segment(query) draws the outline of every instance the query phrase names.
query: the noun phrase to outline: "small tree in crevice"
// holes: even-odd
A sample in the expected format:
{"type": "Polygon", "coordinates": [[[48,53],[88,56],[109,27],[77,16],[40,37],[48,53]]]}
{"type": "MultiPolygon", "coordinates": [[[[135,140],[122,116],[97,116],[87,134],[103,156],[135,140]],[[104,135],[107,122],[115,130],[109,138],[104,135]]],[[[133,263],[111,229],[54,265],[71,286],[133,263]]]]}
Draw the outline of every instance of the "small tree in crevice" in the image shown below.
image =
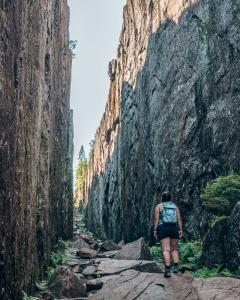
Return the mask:
{"type": "Polygon", "coordinates": [[[76,49],[78,41],[76,40],[70,40],[68,46],[72,53],[72,58],[76,58],[76,53],[73,51],[76,49]]]}
{"type": "Polygon", "coordinates": [[[82,145],[79,152],[78,165],[76,169],[75,191],[74,194],[74,206],[77,208],[81,207],[84,204],[85,200],[85,187],[87,168],[88,164],[87,159],[85,153],[84,147],[82,145]]]}

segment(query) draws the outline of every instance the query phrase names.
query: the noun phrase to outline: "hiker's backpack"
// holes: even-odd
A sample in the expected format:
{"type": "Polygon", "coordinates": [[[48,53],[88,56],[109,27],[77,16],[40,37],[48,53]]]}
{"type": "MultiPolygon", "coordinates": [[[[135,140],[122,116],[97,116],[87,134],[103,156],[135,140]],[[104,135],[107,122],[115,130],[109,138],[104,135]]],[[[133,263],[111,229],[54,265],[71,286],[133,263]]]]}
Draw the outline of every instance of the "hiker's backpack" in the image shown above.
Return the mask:
{"type": "Polygon", "coordinates": [[[163,204],[163,210],[161,214],[161,219],[162,223],[177,223],[177,219],[176,210],[177,206],[172,202],[166,202],[164,203],[163,204]]]}

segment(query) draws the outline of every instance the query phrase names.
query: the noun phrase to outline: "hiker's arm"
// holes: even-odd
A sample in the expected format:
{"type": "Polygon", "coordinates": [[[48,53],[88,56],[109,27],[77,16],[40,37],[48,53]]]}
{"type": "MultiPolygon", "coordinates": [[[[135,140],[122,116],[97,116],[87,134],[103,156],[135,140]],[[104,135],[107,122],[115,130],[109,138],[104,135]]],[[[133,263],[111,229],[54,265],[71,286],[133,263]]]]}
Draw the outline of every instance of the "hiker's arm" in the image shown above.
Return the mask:
{"type": "Polygon", "coordinates": [[[156,231],[158,225],[159,217],[159,206],[156,206],[155,210],[154,221],[154,231],[156,231]]]}
{"type": "Polygon", "coordinates": [[[177,216],[177,220],[179,228],[179,236],[181,240],[182,237],[182,222],[180,212],[178,206],[176,210],[177,216]]]}

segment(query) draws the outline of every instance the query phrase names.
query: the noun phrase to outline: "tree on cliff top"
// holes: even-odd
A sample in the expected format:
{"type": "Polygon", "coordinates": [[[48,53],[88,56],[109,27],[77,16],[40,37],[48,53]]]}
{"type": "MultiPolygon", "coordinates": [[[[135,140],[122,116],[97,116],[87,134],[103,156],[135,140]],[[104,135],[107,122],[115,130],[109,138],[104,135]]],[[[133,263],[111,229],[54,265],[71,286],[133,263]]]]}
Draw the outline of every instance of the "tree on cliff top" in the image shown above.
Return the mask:
{"type": "Polygon", "coordinates": [[[88,164],[85,152],[83,145],[80,148],[78,160],[78,165],[76,169],[75,191],[74,194],[74,205],[75,207],[79,207],[83,205],[85,200],[85,186],[86,178],[87,166],[88,164]]]}

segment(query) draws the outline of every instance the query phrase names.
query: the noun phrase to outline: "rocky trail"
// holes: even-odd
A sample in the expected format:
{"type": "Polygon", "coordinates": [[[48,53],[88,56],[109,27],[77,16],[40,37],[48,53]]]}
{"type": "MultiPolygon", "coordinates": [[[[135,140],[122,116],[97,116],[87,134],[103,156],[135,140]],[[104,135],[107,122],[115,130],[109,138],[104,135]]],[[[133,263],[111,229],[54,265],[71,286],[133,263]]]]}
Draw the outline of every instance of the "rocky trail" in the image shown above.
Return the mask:
{"type": "Polygon", "coordinates": [[[181,274],[174,275],[169,279],[165,279],[162,272],[163,266],[152,259],[148,248],[145,244],[142,238],[134,242],[124,245],[122,243],[116,244],[112,241],[102,240],[95,238],[89,233],[83,232],[83,225],[77,216],[75,216],[74,229],[74,238],[65,251],[69,259],[67,266],[59,266],[47,284],[51,293],[46,292],[42,294],[42,299],[48,300],[59,299],[65,300],[70,299],[80,300],[84,299],[97,300],[112,300],[156,299],[161,300],[165,299],[212,300],[218,300],[222,299],[226,300],[239,299],[240,293],[240,279],[222,277],[206,279],[193,278],[188,272],[181,274]]]}

